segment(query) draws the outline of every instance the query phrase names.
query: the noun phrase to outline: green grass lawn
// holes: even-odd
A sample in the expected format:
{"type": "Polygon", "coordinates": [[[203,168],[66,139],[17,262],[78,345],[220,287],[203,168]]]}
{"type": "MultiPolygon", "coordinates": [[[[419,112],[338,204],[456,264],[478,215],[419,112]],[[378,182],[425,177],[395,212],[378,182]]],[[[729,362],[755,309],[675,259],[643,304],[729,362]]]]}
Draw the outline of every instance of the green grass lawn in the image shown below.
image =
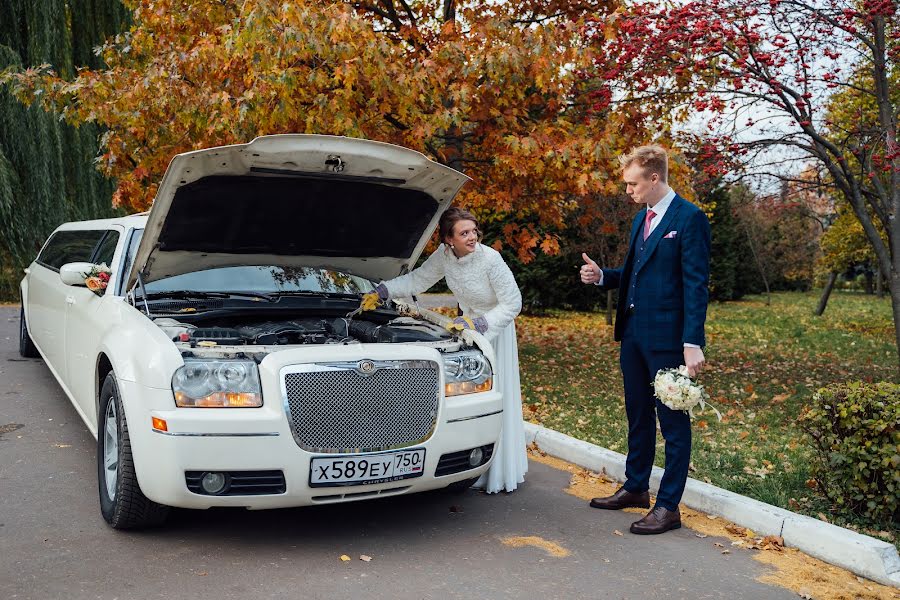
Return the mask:
{"type": "MultiPolygon", "coordinates": [[[[818,293],[774,293],[770,307],[765,304],[765,297],[753,296],[741,301],[711,305],[707,323],[707,367],[699,379],[724,417],[720,423],[711,410],[695,416],[691,476],[762,501],[824,519],[897,543],[900,536],[898,524],[868,522],[849,515],[834,514],[830,505],[816,494],[809,470],[811,451],[796,420],[817,389],[830,383],[851,381],[900,381],[889,299],[848,292],[833,294],[824,317],[813,316],[818,293]]],[[[627,450],[626,423],[617,345],[603,313],[558,312],[543,316],[523,316],[517,321],[525,419],[625,454],[627,450]]],[[[659,437],[656,465],[664,466],[663,439],[659,437]]]]}

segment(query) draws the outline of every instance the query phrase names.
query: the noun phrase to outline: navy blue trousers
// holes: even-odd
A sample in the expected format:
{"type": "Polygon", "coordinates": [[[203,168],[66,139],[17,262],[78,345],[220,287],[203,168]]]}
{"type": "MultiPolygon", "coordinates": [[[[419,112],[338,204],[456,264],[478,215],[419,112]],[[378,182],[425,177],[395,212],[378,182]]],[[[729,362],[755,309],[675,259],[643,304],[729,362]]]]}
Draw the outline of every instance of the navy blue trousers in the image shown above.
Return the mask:
{"type": "Polygon", "coordinates": [[[656,426],[657,416],[665,444],[665,470],[657,496],[656,504],[672,511],[677,508],[683,494],[689,469],[691,450],[691,435],[690,418],[686,412],[671,410],[654,397],[652,383],[658,369],[677,367],[684,363],[683,351],[651,351],[634,327],[634,319],[627,316],[621,344],[620,362],[623,375],[626,411],[629,427],[625,490],[634,493],[641,493],[648,490],[656,450],[656,426]]]}

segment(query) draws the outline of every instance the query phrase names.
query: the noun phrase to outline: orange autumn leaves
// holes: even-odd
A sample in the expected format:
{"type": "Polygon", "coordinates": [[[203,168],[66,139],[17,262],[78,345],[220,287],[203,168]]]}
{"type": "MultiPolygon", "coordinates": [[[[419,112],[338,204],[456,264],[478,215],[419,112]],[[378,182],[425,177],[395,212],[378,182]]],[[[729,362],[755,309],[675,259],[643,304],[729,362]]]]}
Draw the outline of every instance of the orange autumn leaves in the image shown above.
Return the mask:
{"type": "Polygon", "coordinates": [[[588,120],[582,110],[579,71],[591,65],[581,27],[586,16],[601,18],[613,9],[608,2],[594,1],[564,3],[532,0],[454,5],[449,14],[441,2],[371,4],[305,0],[284,3],[271,0],[249,0],[241,3],[187,2],[180,0],[131,0],[133,27],[102,48],[106,70],[82,70],[73,82],[62,80],[45,68],[30,69],[11,78],[19,97],[53,107],[74,123],[95,122],[108,129],[102,140],[100,167],[119,183],[114,202],[130,211],[147,209],[171,157],[176,153],[217,145],[247,142],[258,135],[293,132],[365,137],[411,147],[474,178],[458,200],[486,218],[510,218],[527,224],[505,234],[502,242],[516,248],[524,261],[537,252],[557,253],[558,241],[544,230],[565,227],[567,217],[580,198],[618,192],[616,155],[635,140],[623,114],[588,120]]]}

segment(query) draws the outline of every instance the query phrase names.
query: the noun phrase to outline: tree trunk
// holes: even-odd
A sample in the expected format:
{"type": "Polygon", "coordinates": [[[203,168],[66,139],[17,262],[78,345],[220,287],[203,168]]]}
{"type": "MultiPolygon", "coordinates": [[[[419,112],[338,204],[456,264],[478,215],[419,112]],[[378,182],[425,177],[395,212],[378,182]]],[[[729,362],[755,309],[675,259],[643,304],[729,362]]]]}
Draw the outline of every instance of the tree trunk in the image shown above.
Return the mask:
{"type": "Polygon", "coordinates": [[[770,290],[768,280],[766,273],[756,249],[749,225],[745,221],[743,224],[751,250],[753,256],[760,274],[763,280],[766,291],[767,302],[766,302],[767,306],[771,304],[770,290]]]}
{"type": "Polygon", "coordinates": [[[874,277],[873,273],[867,271],[864,275],[864,290],[867,295],[874,295],[874,277]]]}
{"type": "Polygon", "coordinates": [[[837,272],[832,272],[829,277],[829,279],[824,288],[815,313],[817,316],[821,316],[826,308],[829,298],[835,284],[838,274],[837,272]]]}
{"type": "Polygon", "coordinates": [[[878,299],[884,299],[884,277],[880,268],[878,267],[876,277],[876,291],[878,299]]]}
{"type": "MultiPolygon", "coordinates": [[[[892,310],[895,328],[895,337],[896,349],[900,349],[900,274],[896,270],[891,272],[888,282],[891,294],[892,310]]],[[[900,354],[898,354],[898,365],[900,365],[900,354]]]]}
{"type": "Polygon", "coordinates": [[[613,323],[613,289],[607,290],[606,303],[606,324],[611,326],[613,323]]]}

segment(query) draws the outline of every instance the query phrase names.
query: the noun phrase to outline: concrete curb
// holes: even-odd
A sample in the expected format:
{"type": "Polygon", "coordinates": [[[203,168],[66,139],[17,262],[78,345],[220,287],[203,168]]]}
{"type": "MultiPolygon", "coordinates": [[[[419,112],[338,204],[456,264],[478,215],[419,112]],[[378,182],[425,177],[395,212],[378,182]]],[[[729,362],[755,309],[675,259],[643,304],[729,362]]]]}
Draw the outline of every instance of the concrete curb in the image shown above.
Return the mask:
{"type": "MultiPolygon", "coordinates": [[[[892,544],[805,516],[754,500],[700,481],[688,478],[682,503],[695,510],[719,516],[764,535],[781,535],[787,546],[794,547],[812,556],[882,584],[900,588],[900,556],[892,544]]],[[[535,443],[543,452],[596,472],[601,472],[618,481],[624,481],[625,456],[621,454],[532,423],[525,423],[526,443],[535,443]]],[[[651,492],[658,489],[663,470],[655,466],[651,478],[651,492]]]]}

